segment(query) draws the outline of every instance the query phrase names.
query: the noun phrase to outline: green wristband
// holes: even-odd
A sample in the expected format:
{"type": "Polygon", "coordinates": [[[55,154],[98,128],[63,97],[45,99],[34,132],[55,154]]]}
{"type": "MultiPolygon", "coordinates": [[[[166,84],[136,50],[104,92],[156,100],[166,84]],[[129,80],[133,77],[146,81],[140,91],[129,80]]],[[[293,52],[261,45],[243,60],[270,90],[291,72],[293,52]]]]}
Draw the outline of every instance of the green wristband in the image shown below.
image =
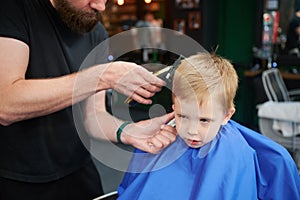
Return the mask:
{"type": "Polygon", "coordinates": [[[123,144],[121,140],[121,134],[123,131],[123,130],[127,125],[133,123],[129,121],[125,121],[127,122],[123,122],[123,124],[121,124],[121,125],[118,129],[116,135],[117,133],[117,139],[118,143],[123,144]]]}

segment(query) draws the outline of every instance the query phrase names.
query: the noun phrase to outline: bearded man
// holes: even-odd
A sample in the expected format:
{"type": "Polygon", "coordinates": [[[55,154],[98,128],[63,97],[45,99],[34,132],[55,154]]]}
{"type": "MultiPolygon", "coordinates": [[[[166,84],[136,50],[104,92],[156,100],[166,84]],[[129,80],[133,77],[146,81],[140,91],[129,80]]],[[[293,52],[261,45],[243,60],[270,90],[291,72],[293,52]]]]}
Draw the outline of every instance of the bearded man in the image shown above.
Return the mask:
{"type": "Polygon", "coordinates": [[[0,0],[0,72],[0,199],[28,199],[32,200],[39,199],[47,200],[62,199],[91,199],[103,194],[100,177],[92,161],[88,146],[88,134],[98,139],[105,139],[115,142],[122,142],[152,153],[156,153],[175,140],[176,131],[170,127],[159,128],[174,116],[170,114],[151,120],[151,126],[142,131],[134,122],[130,124],[125,128],[130,130],[130,134],[121,134],[124,127],[122,120],[115,118],[103,110],[95,110],[89,99],[95,99],[103,105],[105,90],[111,88],[128,96],[141,103],[151,104],[150,98],[166,83],[135,63],[123,62],[104,63],[105,60],[95,63],[83,70],[79,69],[86,56],[99,44],[107,38],[106,32],[99,21],[100,12],[105,10],[106,0],[0,0]],[[79,125],[75,123],[72,106],[77,107],[82,115],[77,116],[83,124],[79,125]],[[74,92],[74,86],[79,75],[81,81],[74,92]],[[85,146],[82,141],[87,141],[85,146]]]}

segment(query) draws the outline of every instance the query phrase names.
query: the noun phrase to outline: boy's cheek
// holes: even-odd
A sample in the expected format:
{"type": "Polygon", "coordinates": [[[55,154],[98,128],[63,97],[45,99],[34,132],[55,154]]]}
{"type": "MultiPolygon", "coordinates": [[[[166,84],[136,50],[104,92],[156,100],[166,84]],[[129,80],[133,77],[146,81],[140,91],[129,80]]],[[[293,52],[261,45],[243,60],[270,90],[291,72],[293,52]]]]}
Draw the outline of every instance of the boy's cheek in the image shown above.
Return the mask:
{"type": "Polygon", "coordinates": [[[184,136],[186,134],[187,130],[183,127],[179,125],[176,124],[176,129],[179,136],[184,136]]]}

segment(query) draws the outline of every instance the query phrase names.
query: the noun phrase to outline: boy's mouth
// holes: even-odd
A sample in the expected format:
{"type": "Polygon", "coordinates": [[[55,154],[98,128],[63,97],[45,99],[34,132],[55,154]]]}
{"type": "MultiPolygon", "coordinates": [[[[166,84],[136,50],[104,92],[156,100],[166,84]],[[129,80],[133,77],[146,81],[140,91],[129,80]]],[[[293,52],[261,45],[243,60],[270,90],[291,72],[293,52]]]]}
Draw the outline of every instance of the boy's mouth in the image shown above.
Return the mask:
{"type": "Polygon", "coordinates": [[[202,143],[201,141],[192,139],[186,139],[187,143],[192,146],[199,145],[202,143]]]}

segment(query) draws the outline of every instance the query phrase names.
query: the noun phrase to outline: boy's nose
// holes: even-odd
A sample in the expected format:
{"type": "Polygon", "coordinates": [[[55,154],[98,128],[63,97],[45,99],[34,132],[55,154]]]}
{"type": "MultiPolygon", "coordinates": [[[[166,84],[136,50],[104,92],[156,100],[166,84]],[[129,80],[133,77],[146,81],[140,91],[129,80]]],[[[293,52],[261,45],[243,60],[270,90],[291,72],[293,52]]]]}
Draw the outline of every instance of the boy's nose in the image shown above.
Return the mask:
{"type": "Polygon", "coordinates": [[[104,11],[106,7],[105,8],[106,0],[92,0],[90,3],[90,7],[98,11],[104,11]]]}
{"type": "Polygon", "coordinates": [[[191,135],[198,135],[198,124],[196,123],[190,123],[189,125],[188,134],[191,135]]]}

